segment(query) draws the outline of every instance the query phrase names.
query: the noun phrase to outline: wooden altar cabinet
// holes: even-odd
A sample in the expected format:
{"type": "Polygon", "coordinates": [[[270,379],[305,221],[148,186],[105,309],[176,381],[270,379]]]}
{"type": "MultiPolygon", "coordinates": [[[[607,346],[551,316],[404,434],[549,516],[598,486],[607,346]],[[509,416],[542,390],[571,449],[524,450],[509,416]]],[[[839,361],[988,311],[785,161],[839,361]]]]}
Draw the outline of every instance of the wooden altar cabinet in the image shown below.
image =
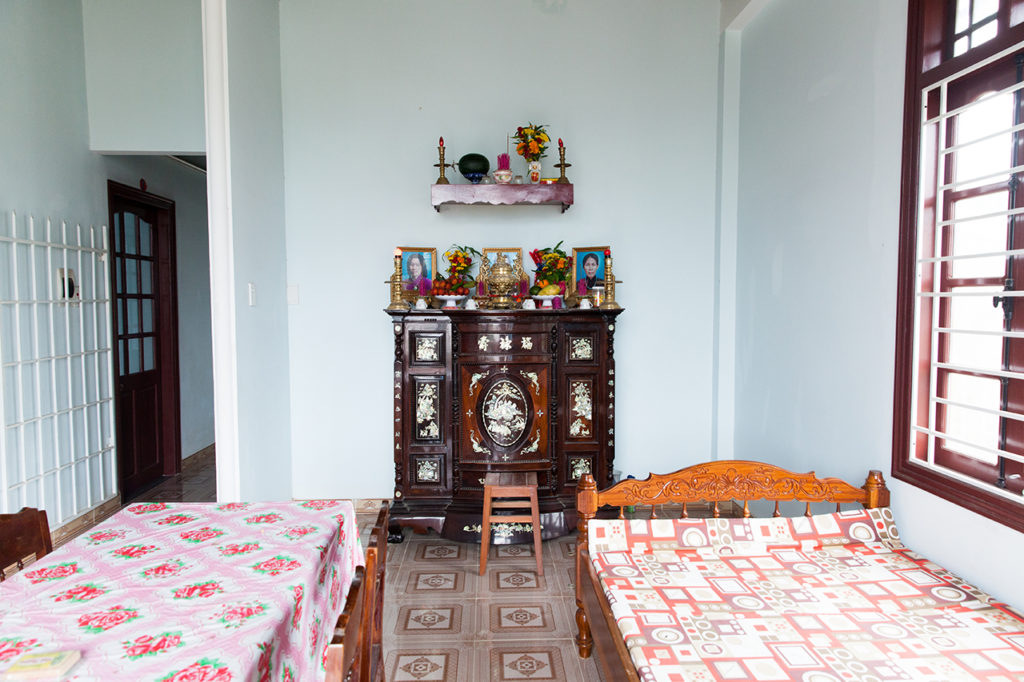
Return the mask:
{"type": "MultiPolygon", "coordinates": [[[[565,535],[575,527],[575,485],[581,473],[592,473],[600,485],[611,484],[614,453],[614,402],[616,382],[613,345],[618,310],[552,310],[470,311],[456,309],[391,311],[395,348],[393,384],[395,488],[391,517],[392,539],[397,540],[404,525],[423,533],[430,528],[450,539],[479,542],[484,474],[488,472],[527,471],[537,472],[543,538],[565,535]]],[[[495,527],[495,544],[530,541],[528,528],[511,524],[495,527]]]]}

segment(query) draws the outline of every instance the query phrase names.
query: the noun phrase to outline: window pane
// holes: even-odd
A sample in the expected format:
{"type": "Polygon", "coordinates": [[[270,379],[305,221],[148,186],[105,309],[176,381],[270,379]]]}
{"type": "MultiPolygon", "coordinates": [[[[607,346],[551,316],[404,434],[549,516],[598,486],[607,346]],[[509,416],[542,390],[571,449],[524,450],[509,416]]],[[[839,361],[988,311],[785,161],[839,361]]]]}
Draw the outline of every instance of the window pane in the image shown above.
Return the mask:
{"type": "Polygon", "coordinates": [[[125,342],[123,339],[118,341],[119,349],[119,375],[123,376],[126,372],[126,366],[125,342]]]}
{"type": "Polygon", "coordinates": [[[997,33],[997,24],[995,20],[992,20],[972,32],[971,39],[972,48],[982,44],[996,37],[997,33]]]}
{"type": "MultiPolygon", "coordinates": [[[[955,365],[986,370],[1002,370],[1002,335],[962,334],[949,334],[949,349],[946,361],[955,365]]],[[[1002,310],[993,306],[991,297],[983,295],[954,298],[950,301],[950,320],[948,326],[957,329],[978,331],[1001,332],[1003,328],[1003,317],[1002,310]]],[[[992,296],[998,295],[1002,290],[997,287],[956,287],[953,292],[991,292],[992,296]]]]}
{"type": "Polygon", "coordinates": [[[983,176],[994,175],[988,182],[1001,181],[1008,178],[1008,170],[1012,162],[1011,150],[1012,136],[1008,131],[988,139],[981,139],[1000,131],[1007,131],[1012,127],[1013,96],[1009,93],[996,96],[990,95],[980,99],[955,118],[957,144],[965,144],[965,147],[951,154],[955,173],[955,181],[961,182],[983,176]]]}
{"type": "Polygon", "coordinates": [[[953,52],[954,56],[959,56],[965,53],[969,48],[969,39],[965,36],[955,41],[954,46],[953,52]]]}
{"type": "Polygon", "coordinates": [[[154,337],[144,337],[144,370],[152,370],[155,365],[154,337]]]}
{"type": "MultiPolygon", "coordinates": [[[[984,19],[993,15],[997,12],[999,0],[974,0],[974,5],[971,23],[978,23],[984,19]]],[[[959,15],[959,6],[958,13],[959,15]]]]}
{"type": "Polygon", "coordinates": [[[135,334],[139,333],[139,319],[138,300],[134,299],[127,299],[125,303],[127,311],[127,334],[135,334]]]}
{"type": "Polygon", "coordinates": [[[957,0],[956,5],[955,28],[955,32],[960,33],[964,31],[968,28],[970,21],[969,17],[971,0],[957,0]]]}
{"type": "Polygon", "coordinates": [[[126,261],[125,286],[125,293],[134,294],[138,293],[138,279],[137,275],[138,261],[132,258],[128,258],[126,261]]]}
{"type": "Polygon", "coordinates": [[[124,251],[128,254],[133,254],[137,253],[136,246],[136,216],[126,211],[124,215],[125,221],[125,244],[124,251]]]}
{"type": "Polygon", "coordinates": [[[114,229],[113,229],[115,244],[115,251],[120,253],[121,247],[121,234],[122,230],[121,225],[121,213],[115,213],[114,218],[114,229]]]}
{"type": "Polygon", "coordinates": [[[152,262],[139,260],[139,265],[141,277],[141,288],[140,293],[145,294],[152,294],[152,276],[153,266],[152,262]]]}
{"type": "MultiPolygon", "coordinates": [[[[952,226],[952,250],[949,255],[966,255],[1004,251],[1007,247],[1007,218],[1002,215],[976,220],[952,226]]],[[[954,217],[960,219],[1007,210],[1007,193],[1002,191],[958,201],[954,205],[954,217]]],[[[988,257],[952,262],[952,277],[1004,277],[1006,270],[1006,257],[988,257]]]]}
{"type": "Polygon", "coordinates": [[[115,292],[121,294],[119,293],[123,293],[122,270],[122,263],[123,259],[119,256],[116,260],[116,265],[115,269],[116,275],[116,279],[115,292]]]}
{"type": "Polygon", "coordinates": [[[142,333],[154,333],[153,312],[154,301],[151,299],[144,299],[141,301],[142,307],[142,333]]]}
{"type": "Polygon", "coordinates": [[[149,256],[152,255],[151,250],[151,238],[152,226],[147,222],[140,219],[140,246],[139,251],[141,255],[149,256]]]}
{"type": "MultiPolygon", "coordinates": [[[[946,406],[945,433],[970,442],[977,445],[994,449],[998,448],[999,416],[965,408],[946,406]]],[[[954,374],[949,374],[947,399],[962,403],[982,407],[993,410],[1000,409],[1000,380],[954,374]]],[[[995,463],[998,458],[975,447],[961,443],[945,441],[944,445],[949,449],[988,463],[995,463]]]]}
{"type": "Polygon", "coordinates": [[[139,371],[140,367],[140,339],[136,338],[128,340],[128,361],[129,373],[135,373],[139,371]]]}

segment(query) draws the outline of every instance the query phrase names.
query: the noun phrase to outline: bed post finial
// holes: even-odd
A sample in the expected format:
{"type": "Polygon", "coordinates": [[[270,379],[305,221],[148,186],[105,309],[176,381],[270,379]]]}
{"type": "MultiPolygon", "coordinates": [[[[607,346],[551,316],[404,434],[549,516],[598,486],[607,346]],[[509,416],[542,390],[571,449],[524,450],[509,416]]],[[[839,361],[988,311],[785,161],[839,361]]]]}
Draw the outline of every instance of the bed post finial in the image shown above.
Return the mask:
{"type": "Polygon", "coordinates": [[[597,507],[597,486],[591,474],[583,473],[577,483],[577,527],[578,531],[575,566],[576,616],[577,630],[576,641],[579,657],[588,659],[592,654],[593,640],[583,602],[583,581],[586,576],[583,567],[583,562],[589,559],[588,544],[588,521],[596,515],[597,507]]]}
{"type": "Polygon", "coordinates": [[[890,492],[887,487],[881,471],[877,470],[870,470],[865,483],[863,487],[867,494],[867,502],[865,506],[868,508],[886,507],[890,505],[890,492]]]}

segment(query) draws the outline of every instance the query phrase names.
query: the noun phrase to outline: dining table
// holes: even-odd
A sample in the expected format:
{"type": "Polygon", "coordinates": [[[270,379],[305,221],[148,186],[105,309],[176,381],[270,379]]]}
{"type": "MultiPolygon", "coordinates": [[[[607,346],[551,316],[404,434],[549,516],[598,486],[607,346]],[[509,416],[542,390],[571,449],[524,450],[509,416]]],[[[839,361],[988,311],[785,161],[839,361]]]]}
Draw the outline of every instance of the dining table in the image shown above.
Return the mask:
{"type": "Polygon", "coordinates": [[[76,650],[82,656],[62,680],[122,680],[162,682],[219,682],[260,680],[323,681],[327,647],[357,568],[365,562],[353,505],[349,500],[311,500],[284,502],[170,503],[133,503],[0,584],[0,676],[24,651],[76,650]]]}

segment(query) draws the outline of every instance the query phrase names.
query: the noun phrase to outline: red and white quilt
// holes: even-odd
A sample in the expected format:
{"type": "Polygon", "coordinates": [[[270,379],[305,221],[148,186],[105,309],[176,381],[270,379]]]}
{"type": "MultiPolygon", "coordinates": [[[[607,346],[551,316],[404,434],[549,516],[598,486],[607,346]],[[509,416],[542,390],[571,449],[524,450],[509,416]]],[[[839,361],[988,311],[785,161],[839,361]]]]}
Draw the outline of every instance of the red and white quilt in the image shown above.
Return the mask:
{"type": "Polygon", "coordinates": [[[641,680],[655,682],[722,680],[796,680],[814,682],[913,680],[975,680],[1002,681],[1024,680],[1024,617],[942,568],[902,546],[889,508],[790,518],[760,519],[592,520],[588,526],[591,557],[641,680]]]}

